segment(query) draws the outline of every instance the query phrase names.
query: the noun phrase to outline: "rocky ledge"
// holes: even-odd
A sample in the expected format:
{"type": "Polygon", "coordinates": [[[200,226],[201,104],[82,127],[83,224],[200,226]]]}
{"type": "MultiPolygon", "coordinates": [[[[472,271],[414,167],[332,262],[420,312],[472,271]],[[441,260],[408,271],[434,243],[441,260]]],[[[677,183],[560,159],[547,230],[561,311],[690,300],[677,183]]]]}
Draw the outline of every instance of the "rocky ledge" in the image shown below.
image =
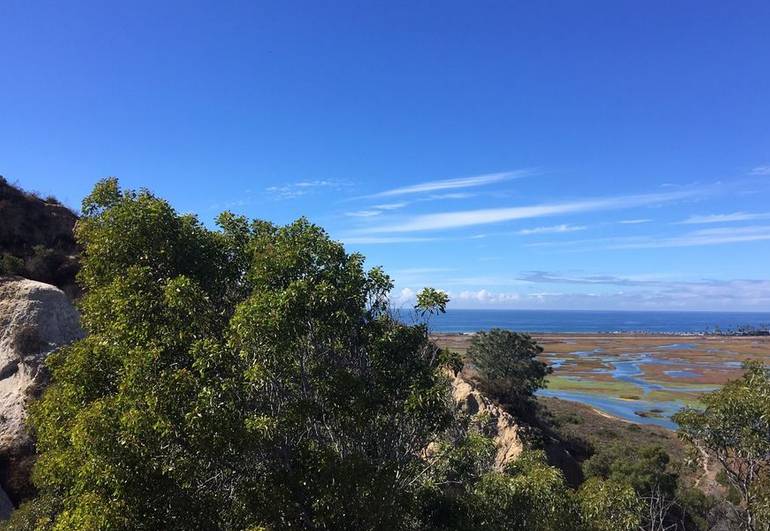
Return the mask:
{"type": "Polygon", "coordinates": [[[0,518],[6,518],[15,505],[33,493],[29,477],[34,452],[33,441],[26,427],[27,407],[29,400],[41,392],[47,380],[43,363],[48,354],[82,336],[78,313],[64,293],[54,286],[18,277],[0,277],[0,487],[0,518]]]}

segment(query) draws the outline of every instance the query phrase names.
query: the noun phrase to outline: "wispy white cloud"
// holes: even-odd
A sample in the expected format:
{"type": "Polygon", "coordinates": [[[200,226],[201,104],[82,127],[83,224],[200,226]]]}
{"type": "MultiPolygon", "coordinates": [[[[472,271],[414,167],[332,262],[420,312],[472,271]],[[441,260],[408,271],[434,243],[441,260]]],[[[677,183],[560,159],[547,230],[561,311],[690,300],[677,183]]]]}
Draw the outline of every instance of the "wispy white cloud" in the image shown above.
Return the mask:
{"type": "Polygon", "coordinates": [[[644,218],[642,219],[633,219],[623,220],[619,221],[620,224],[631,225],[648,223],[654,221],[651,219],[644,218]]]}
{"type": "Polygon", "coordinates": [[[472,210],[419,215],[400,223],[376,226],[365,230],[370,233],[398,233],[450,229],[524,219],[536,218],[566,214],[637,207],[664,203],[694,197],[705,193],[694,189],[671,192],[611,197],[606,198],[590,199],[559,203],[501,208],[472,210]]]}
{"type": "Polygon", "coordinates": [[[770,165],[762,165],[754,168],[749,172],[750,175],[759,176],[761,176],[770,175],[770,165]]]}
{"type": "Polygon", "coordinates": [[[494,286],[518,286],[526,283],[513,276],[476,275],[478,276],[469,276],[459,277],[457,276],[441,279],[442,284],[454,286],[471,286],[475,287],[494,286]]]}
{"type": "Polygon", "coordinates": [[[332,189],[339,190],[347,184],[340,181],[328,180],[305,180],[292,183],[267,187],[265,191],[279,199],[292,199],[309,194],[320,189],[332,189]]]}
{"type": "Polygon", "coordinates": [[[432,181],[396,188],[369,195],[368,197],[391,197],[405,195],[410,195],[444,190],[468,188],[482,186],[522,177],[532,174],[532,170],[519,170],[513,171],[495,173],[459,178],[432,181]]]}
{"type": "MultiPolygon", "coordinates": [[[[522,284],[545,284],[534,289],[522,286],[513,291],[499,291],[487,288],[475,289],[443,290],[450,296],[450,308],[499,308],[602,309],[666,309],[677,310],[712,309],[716,306],[728,310],[766,309],[770,303],[770,280],[760,279],[726,279],[674,280],[663,278],[638,279],[611,275],[596,275],[580,276],[543,272],[530,272],[521,277],[529,279],[522,284]],[[547,284],[559,284],[558,289],[546,289],[547,284]],[[596,285],[593,289],[584,285],[596,285]],[[615,289],[605,289],[614,285],[615,289]]],[[[403,288],[391,295],[391,301],[401,306],[414,304],[417,286],[403,288]]],[[[438,285],[445,284],[440,280],[438,285]]]]}
{"type": "Polygon", "coordinates": [[[380,210],[360,210],[356,211],[346,212],[345,215],[351,217],[367,218],[376,216],[380,215],[384,212],[380,210]]]}
{"type": "Polygon", "coordinates": [[[374,205],[366,209],[347,212],[344,214],[349,217],[364,218],[369,218],[378,216],[388,211],[396,210],[406,206],[410,203],[404,202],[397,203],[391,203],[376,205],[374,205]]]}
{"type": "Polygon", "coordinates": [[[375,209],[387,211],[399,209],[405,207],[410,203],[404,202],[398,202],[396,203],[390,203],[375,205],[371,207],[375,209]]]}
{"type": "Polygon", "coordinates": [[[478,194],[467,192],[453,192],[455,193],[434,194],[430,195],[427,199],[432,200],[454,200],[465,199],[473,197],[478,194]]]}
{"type": "Polygon", "coordinates": [[[453,269],[449,268],[423,267],[418,268],[408,268],[398,269],[391,271],[391,275],[395,276],[404,275],[409,275],[430,274],[453,271],[453,269]]]}
{"type": "Polygon", "coordinates": [[[704,246],[770,240],[770,226],[751,226],[749,227],[723,227],[693,231],[675,236],[657,236],[651,235],[628,237],[619,237],[565,241],[539,242],[528,244],[530,247],[559,248],[580,252],[602,250],[647,249],[704,246]]]}
{"type": "Polygon", "coordinates": [[[566,233],[586,230],[587,226],[580,226],[564,224],[560,224],[560,225],[522,229],[516,232],[517,234],[524,235],[547,234],[554,233],[566,233]]]}
{"type": "Polygon", "coordinates": [[[770,213],[766,212],[757,213],[737,212],[727,214],[697,215],[691,216],[685,220],[680,222],[682,224],[702,224],[719,223],[758,220],[770,219],[770,213]]]}
{"type": "Polygon", "coordinates": [[[729,311],[751,310],[764,311],[770,304],[770,280],[729,280],[715,283],[699,283],[672,285],[666,288],[581,291],[495,292],[469,292],[462,298],[456,296],[450,300],[450,307],[457,308],[489,307],[539,309],[601,309],[636,310],[712,310],[716,307],[729,311]]]}
{"type": "Polygon", "coordinates": [[[395,293],[391,293],[389,299],[391,304],[396,307],[400,307],[404,306],[408,304],[411,305],[416,302],[416,293],[413,289],[406,287],[395,293]]]}
{"type": "Polygon", "coordinates": [[[573,293],[559,296],[553,295],[548,298],[558,306],[567,307],[580,301],[588,307],[624,307],[642,309],[646,307],[657,309],[712,309],[716,307],[731,309],[764,308],[770,303],[770,280],[762,279],[714,279],[678,280],[652,275],[644,275],[640,277],[608,275],[569,275],[540,271],[533,271],[521,275],[521,279],[534,284],[541,284],[615,286],[622,288],[622,291],[604,292],[588,296],[584,293],[573,293]]]}
{"type": "Polygon", "coordinates": [[[766,310],[770,305],[770,279],[700,279],[684,280],[670,274],[613,275],[609,274],[566,274],[544,271],[531,271],[509,278],[509,283],[499,283],[502,279],[483,278],[465,279],[466,284],[458,285],[434,275],[427,284],[422,276],[411,282],[399,283],[405,287],[391,296],[392,301],[413,304],[416,292],[424,285],[443,287],[454,286],[458,289],[443,289],[450,296],[450,308],[483,308],[616,309],[637,309],[706,310],[718,307],[725,310],[766,310]],[[511,285],[511,289],[498,290],[483,286],[498,286],[511,285]]]}
{"type": "Polygon", "coordinates": [[[417,237],[401,237],[397,236],[393,237],[363,236],[342,237],[341,240],[344,244],[356,245],[363,244],[369,245],[404,243],[410,243],[434,241],[438,240],[438,238],[417,237]]]}
{"type": "Polygon", "coordinates": [[[677,283],[657,275],[629,276],[622,276],[601,274],[585,275],[577,275],[563,274],[545,271],[529,271],[523,273],[518,277],[521,281],[538,284],[542,283],[547,284],[605,285],[622,286],[666,286],[677,283]]]}
{"type": "Polygon", "coordinates": [[[630,249],[703,246],[770,240],[770,226],[755,226],[739,228],[729,227],[696,231],[680,236],[655,240],[648,242],[640,242],[614,245],[609,248],[618,249],[630,249]]]}
{"type": "Polygon", "coordinates": [[[485,289],[475,291],[467,290],[462,291],[456,296],[455,301],[466,302],[470,301],[476,303],[496,305],[512,303],[521,300],[522,296],[518,293],[493,292],[485,289]]]}

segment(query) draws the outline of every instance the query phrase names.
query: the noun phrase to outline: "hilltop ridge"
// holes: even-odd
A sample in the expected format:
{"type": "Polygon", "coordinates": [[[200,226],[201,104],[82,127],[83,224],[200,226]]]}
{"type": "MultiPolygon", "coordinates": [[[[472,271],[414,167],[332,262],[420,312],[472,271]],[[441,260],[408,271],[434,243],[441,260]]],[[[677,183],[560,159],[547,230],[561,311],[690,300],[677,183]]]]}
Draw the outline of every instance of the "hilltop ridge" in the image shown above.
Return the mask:
{"type": "Polygon", "coordinates": [[[9,182],[0,175],[0,275],[16,275],[54,285],[61,289],[71,298],[78,296],[78,289],[75,282],[75,276],[79,268],[78,256],[79,250],[74,238],[73,230],[78,218],[77,214],[52,197],[42,198],[33,193],[27,192],[9,182]]]}

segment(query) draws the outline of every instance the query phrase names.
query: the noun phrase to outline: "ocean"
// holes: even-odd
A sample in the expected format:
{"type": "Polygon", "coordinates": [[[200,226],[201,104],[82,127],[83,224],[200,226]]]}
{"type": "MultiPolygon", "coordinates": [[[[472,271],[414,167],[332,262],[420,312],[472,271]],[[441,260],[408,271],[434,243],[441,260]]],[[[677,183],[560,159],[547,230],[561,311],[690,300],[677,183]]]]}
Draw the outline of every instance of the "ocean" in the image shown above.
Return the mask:
{"type": "MultiPolygon", "coordinates": [[[[430,327],[433,332],[448,333],[474,332],[494,328],[501,328],[525,332],[606,333],[634,332],[653,333],[688,334],[730,330],[746,325],[758,328],[770,327],[770,312],[691,312],[669,311],[588,311],[566,310],[471,310],[449,309],[445,314],[433,317],[430,321],[430,327]]],[[[401,311],[403,321],[410,322],[415,320],[413,312],[401,311]]]]}

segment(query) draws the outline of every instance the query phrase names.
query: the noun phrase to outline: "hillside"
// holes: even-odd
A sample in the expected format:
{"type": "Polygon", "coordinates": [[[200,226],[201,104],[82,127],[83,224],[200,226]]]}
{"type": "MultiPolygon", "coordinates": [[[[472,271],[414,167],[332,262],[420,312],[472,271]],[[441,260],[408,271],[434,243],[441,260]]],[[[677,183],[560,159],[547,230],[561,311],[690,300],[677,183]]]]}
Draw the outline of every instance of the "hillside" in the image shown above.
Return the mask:
{"type": "Polygon", "coordinates": [[[0,176],[0,275],[16,275],[57,286],[73,299],[79,293],[74,280],[79,267],[77,258],[78,250],[73,234],[74,226],[78,218],[76,214],[53,198],[43,199],[32,193],[26,192],[10,183],[4,178],[0,176]]]}

